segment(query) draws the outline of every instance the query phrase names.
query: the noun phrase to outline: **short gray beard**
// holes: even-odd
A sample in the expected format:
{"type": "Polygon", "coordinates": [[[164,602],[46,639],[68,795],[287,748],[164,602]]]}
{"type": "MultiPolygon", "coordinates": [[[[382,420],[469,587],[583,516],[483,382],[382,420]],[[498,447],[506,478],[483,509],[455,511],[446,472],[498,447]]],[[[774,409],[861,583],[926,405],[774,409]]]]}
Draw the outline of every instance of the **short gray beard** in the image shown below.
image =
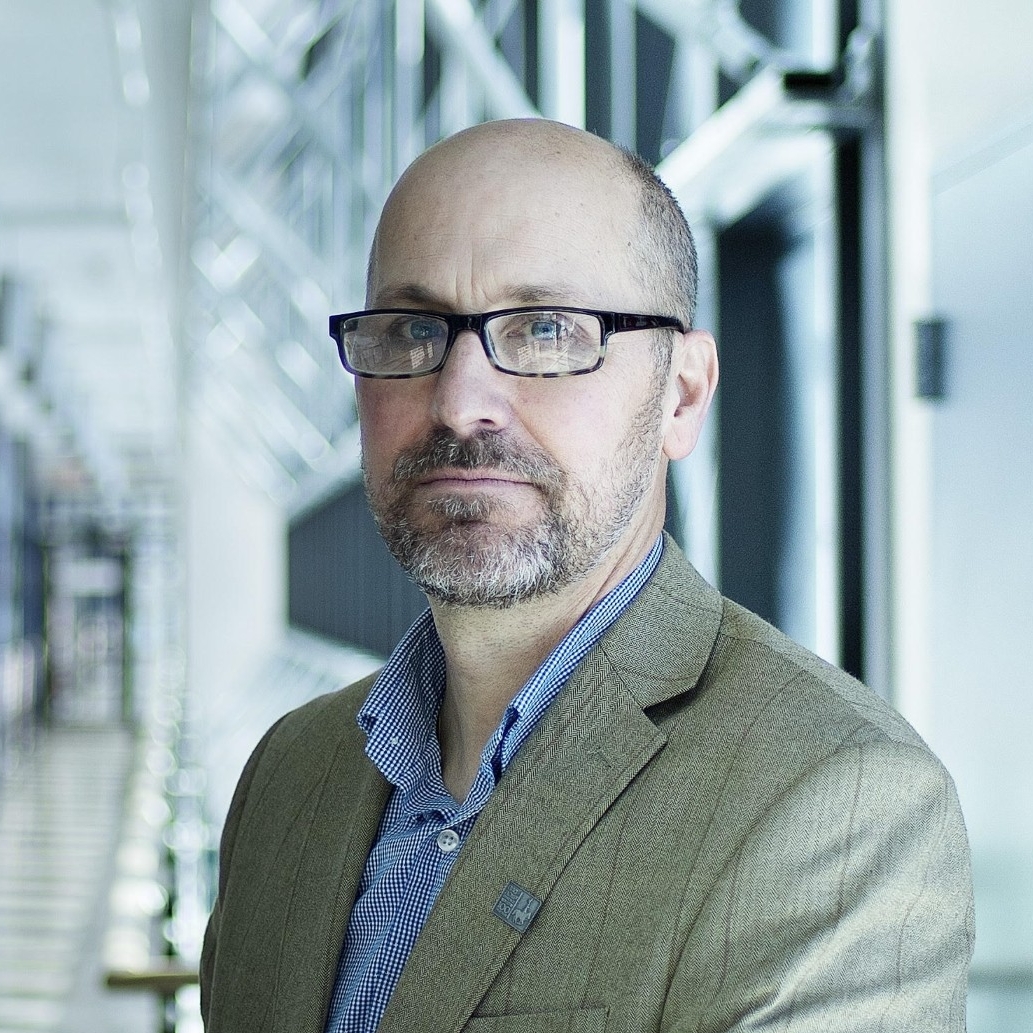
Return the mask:
{"type": "Polygon", "coordinates": [[[606,484],[593,485],[591,493],[570,478],[547,453],[532,446],[517,446],[495,431],[460,440],[444,429],[436,429],[427,440],[400,454],[389,484],[378,492],[373,489],[365,469],[367,496],[382,538],[410,578],[426,595],[447,605],[503,609],[557,591],[585,577],[621,538],[649,487],[659,461],[658,436],[660,402],[655,396],[638,412],[612,462],[606,484]],[[510,528],[489,523],[490,517],[509,504],[488,493],[434,498],[421,511],[443,518],[445,527],[430,529],[418,525],[411,489],[422,475],[447,468],[500,470],[524,478],[541,492],[545,505],[541,518],[531,526],[510,528]],[[653,451],[653,462],[632,461],[653,451]]]}

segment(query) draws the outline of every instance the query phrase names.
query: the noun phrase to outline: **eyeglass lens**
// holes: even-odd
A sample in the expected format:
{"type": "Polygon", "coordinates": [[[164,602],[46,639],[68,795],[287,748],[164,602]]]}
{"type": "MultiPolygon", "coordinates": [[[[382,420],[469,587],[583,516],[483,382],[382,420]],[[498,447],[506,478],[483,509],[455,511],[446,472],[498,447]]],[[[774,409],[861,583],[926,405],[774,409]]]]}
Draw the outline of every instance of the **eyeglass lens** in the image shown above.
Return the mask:
{"type": "MultiPolygon", "coordinates": [[[[595,315],[562,310],[524,310],[494,316],[484,322],[484,334],[493,363],[501,370],[526,375],[558,375],[585,371],[598,365],[602,342],[602,325],[595,315]]],[[[376,313],[357,316],[343,322],[340,329],[340,343],[348,365],[356,372],[375,375],[412,376],[431,371],[441,366],[449,335],[449,322],[429,314],[407,313],[376,313]]]]}

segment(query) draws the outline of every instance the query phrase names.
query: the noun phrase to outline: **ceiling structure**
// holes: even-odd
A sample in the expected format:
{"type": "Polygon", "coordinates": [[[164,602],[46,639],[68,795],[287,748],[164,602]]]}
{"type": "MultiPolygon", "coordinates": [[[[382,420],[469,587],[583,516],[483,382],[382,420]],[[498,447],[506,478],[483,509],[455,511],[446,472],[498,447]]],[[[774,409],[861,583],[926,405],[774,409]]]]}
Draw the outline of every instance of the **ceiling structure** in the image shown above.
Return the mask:
{"type": "Polygon", "coordinates": [[[197,184],[199,198],[187,322],[187,394],[190,413],[219,431],[242,474],[296,513],[357,472],[353,399],[326,336],[326,315],[361,306],[366,255],[377,214],[396,176],[426,144],[483,119],[542,115],[596,128],[642,151],[645,121],[657,132],[643,153],[666,157],[659,168],[702,231],[734,221],[775,186],[812,167],[816,149],[828,148],[819,129],[858,129],[870,121],[872,37],[858,32],[844,79],[820,76],[839,62],[835,20],[774,27],[792,46],[775,45],[726,0],[608,0],[592,23],[610,42],[600,54],[583,0],[396,0],[392,3],[246,0],[213,0],[196,50],[205,54],[197,184]],[[799,89],[784,73],[801,68],[820,72],[799,89]],[[716,92],[720,70],[732,96],[721,105],[716,92]],[[670,56],[653,59],[653,45],[670,56]]]}

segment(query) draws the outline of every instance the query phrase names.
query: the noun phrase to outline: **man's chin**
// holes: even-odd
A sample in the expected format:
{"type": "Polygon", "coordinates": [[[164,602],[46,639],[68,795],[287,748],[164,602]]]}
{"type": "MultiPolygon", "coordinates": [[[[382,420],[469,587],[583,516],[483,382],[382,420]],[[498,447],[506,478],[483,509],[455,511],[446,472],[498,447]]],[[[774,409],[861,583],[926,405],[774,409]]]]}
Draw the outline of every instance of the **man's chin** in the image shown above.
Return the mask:
{"type": "Polygon", "coordinates": [[[534,597],[525,593],[521,594],[501,592],[491,592],[479,590],[458,590],[453,585],[425,584],[415,582],[417,587],[425,594],[430,602],[451,609],[506,611],[534,597]]]}
{"type": "Polygon", "coordinates": [[[399,529],[405,537],[420,544],[421,549],[429,551],[438,548],[482,549],[505,548],[508,541],[522,543],[534,540],[544,533],[542,513],[528,514],[525,518],[508,508],[496,506],[467,506],[443,507],[423,507],[415,511],[397,511],[393,519],[389,516],[387,525],[399,529]]]}
{"type": "Polygon", "coordinates": [[[392,535],[388,541],[389,548],[415,584],[432,599],[449,605],[503,609],[556,590],[564,579],[556,566],[556,554],[545,536],[535,532],[513,532],[489,522],[455,522],[445,529],[426,534],[392,535]]]}

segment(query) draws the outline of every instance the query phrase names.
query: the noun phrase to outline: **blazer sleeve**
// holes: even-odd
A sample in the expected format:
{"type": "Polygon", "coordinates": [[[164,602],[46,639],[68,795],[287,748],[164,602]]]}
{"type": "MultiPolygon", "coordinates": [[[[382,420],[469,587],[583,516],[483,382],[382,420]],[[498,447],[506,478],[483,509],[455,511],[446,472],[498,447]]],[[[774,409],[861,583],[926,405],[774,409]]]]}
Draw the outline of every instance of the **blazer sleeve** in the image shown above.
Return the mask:
{"type": "Polygon", "coordinates": [[[697,917],[680,958],[665,1008],[662,1028],[673,1033],[752,1033],[760,1030],[793,1033],[964,1033],[967,977],[974,939],[972,890],[967,838],[953,782],[938,761],[923,746],[885,741],[846,746],[813,767],[763,813],[721,875],[697,917]]]}

